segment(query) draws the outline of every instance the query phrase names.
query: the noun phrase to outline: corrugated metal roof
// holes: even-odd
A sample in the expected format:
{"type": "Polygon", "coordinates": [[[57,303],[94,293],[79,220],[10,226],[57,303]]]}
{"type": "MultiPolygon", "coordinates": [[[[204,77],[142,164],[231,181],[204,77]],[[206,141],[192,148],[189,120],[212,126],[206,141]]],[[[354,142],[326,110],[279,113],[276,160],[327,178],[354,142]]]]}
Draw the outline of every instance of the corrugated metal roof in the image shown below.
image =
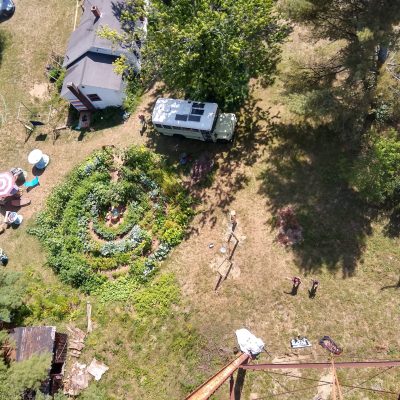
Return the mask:
{"type": "Polygon", "coordinates": [[[33,354],[49,353],[53,353],[56,330],[56,327],[52,326],[43,326],[39,327],[22,327],[14,328],[11,334],[16,343],[16,361],[21,361],[29,359],[33,354]]]}
{"type": "Polygon", "coordinates": [[[69,91],[66,85],[72,81],[77,86],[83,85],[84,86],[91,86],[114,90],[120,90],[122,83],[122,76],[115,73],[114,68],[112,64],[116,57],[97,53],[88,53],[67,70],[64,80],[64,84],[60,95],[63,96],[69,91]]]}
{"type": "Polygon", "coordinates": [[[66,67],[71,64],[88,51],[96,51],[110,53],[114,55],[120,55],[126,51],[120,46],[115,45],[110,41],[99,37],[96,32],[106,25],[114,31],[122,32],[120,22],[117,16],[121,8],[125,2],[124,0],[85,0],[84,5],[84,11],[81,17],[80,23],[78,27],[72,34],[69,41],[68,46],[63,65],[66,67]],[[101,18],[96,18],[91,11],[91,6],[97,6],[101,14],[101,18]]]}

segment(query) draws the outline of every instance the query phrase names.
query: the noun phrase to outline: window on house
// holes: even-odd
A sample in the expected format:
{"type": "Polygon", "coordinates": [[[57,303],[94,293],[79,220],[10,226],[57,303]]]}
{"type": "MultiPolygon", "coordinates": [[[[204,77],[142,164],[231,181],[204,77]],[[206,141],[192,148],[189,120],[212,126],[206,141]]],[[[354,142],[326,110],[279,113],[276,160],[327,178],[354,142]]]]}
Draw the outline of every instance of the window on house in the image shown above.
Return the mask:
{"type": "Polygon", "coordinates": [[[102,101],[102,99],[96,94],[88,94],[87,97],[92,101],[102,101]]]}

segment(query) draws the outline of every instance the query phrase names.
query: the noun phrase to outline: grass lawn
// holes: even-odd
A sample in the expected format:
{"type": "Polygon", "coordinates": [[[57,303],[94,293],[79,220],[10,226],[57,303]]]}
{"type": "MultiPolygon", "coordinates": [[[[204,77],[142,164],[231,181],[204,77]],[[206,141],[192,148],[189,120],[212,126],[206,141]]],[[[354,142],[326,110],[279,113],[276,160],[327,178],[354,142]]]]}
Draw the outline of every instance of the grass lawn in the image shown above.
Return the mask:
{"type": "MultiPolygon", "coordinates": [[[[218,168],[211,186],[195,190],[200,204],[187,239],[175,249],[163,265],[162,274],[173,273],[181,293],[181,301],[164,317],[153,315],[138,320],[134,304],[104,304],[92,295],[94,331],[87,339],[81,361],[88,362],[94,355],[111,368],[95,388],[103,399],[180,399],[234,356],[235,330],[245,326],[264,340],[274,361],[325,360],[327,356],[317,343],[322,336],[329,335],[345,349],[340,360],[361,359],[398,359],[400,355],[400,337],[397,331],[399,306],[400,239],[386,236],[387,220],[361,202],[355,192],[345,184],[341,174],[346,167],[347,157],[329,132],[300,123],[287,112],[279,98],[284,94],[279,81],[271,89],[255,89],[253,99],[242,110],[240,127],[233,147],[215,146],[152,136],[140,136],[136,113],[125,125],[88,134],[79,140],[77,132],[67,132],[53,145],[49,139],[38,143],[33,136],[26,144],[19,125],[11,120],[0,132],[0,171],[16,166],[28,167],[25,157],[32,148],[39,147],[50,155],[51,163],[41,178],[41,186],[31,192],[32,205],[21,211],[26,218],[23,226],[0,235],[0,246],[11,256],[8,268],[23,271],[28,281],[30,313],[25,316],[25,324],[55,324],[62,332],[69,323],[85,328],[86,295],[62,284],[46,265],[46,258],[38,241],[25,232],[36,212],[43,208],[45,199],[53,187],[62,181],[66,173],[94,150],[108,143],[123,147],[133,143],[146,145],[167,156],[170,162],[176,162],[182,152],[192,153],[195,159],[205,151],[215,158],[218,168]],[[235,253],[233,268],[227,280],[215,291],[217,275],[212,267],[227,228],[227,213],[232,208],[237,214],[240,243],[235,253]],[[275,242],[276,232],[272,223],[278,209],[288,205],[294,206],[304,231],[304,243],[288,250],[275,242]],[[310,350],[290,351],[289,340],[298,335],[306,335],[314,344],[310,350]],[[320,279],[320,289],[314,301],[308,298],[307,290],[311,277],[320,279]],[[297,296],[290,296],[290,282],[285,278],[300,275],[303,283],[297,296]],[[271,129],[271,118],[279,112],[281,116],[271,129]]],[[[23,3],[19,0],[16,17],[1,27],[1,34],[7,38],[0,65],[0,90],[11,110],[19,99],[31,100],[29,93],[33,82],[44,83],[43,69],[49,53],[55,45],[63,47],[73,26],[75,1],[48,0],[23,3]]],[[[298,378],[260,372],[247,372],[243,393],[243,399],[254,399],[313,386],[285,397],[293,399],[313,399],[319,391],[318,382],[303,382],[297,378],[329,379],[329,371],[296,371],[291,372],[298,378]]],[[[338,372],[341,383],[400,392],[395,369],[387,370],[347,370],[338,372]]],[[[344,388],[346,399],[382,399],[377,394],[344,388]]],[[[144,95],[137,113],[148,113],[154,100],[154,92],[144,95]]],[[[222,400],[229,398],[226,384],[213,398],[222,400]]],[[[296,43],[285,45],[285,58],[289,55],[296,43]]],[[[272,360],[264,353],[259,361],[272,360]]],[[[326,400],[328,393],[319,393],[326,400]]]]}

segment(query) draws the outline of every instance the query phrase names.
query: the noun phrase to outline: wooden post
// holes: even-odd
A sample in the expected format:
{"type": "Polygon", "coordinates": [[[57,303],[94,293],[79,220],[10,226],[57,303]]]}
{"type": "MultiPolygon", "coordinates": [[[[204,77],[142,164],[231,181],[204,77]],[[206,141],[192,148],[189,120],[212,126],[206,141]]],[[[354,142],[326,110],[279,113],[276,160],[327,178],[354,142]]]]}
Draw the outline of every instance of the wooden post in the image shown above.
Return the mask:
{"type": "Polygon", "coordinates": [[[93,329],[92,324],[91,316],[92,308],[90,301],[87,301],[87,333],[91,333],[93,329]]]}
{"type": "Polygon", "coordinates": [[[234,390],[235,382],[233,375],[233,373],[230,378],[230,400],[235,400],[235,394],[234,390]]]}

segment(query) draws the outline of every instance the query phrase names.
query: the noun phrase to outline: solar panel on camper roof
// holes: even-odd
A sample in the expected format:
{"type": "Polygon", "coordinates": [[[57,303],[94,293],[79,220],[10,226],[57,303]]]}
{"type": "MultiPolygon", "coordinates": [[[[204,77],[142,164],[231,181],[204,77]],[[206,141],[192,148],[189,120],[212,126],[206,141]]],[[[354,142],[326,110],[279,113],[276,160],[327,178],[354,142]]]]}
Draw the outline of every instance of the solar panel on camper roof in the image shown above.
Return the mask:
{"type": "Polygon", "coordinates": [[[198,122],[200,122],[201,118],[200,116],[196,115],[189,115],[189,121],[198,122]]]}
{"type": "Polygon", "coordinates": [[[205,106],[205,104],[203,103],[194,102],[192,106],[195,108],[204,108],[205,106]]]}
{"type": "Polygon", "coordinates": [[[176,114],[175,119],[175,120],[182,121],[187,121],[188,119],[188,115],[180,114],[176,114]]]}
{"type": "Polygon", "coordinates": [[[203,109],[199,109],[193,108],[192,107],[191,114],[198,115],[202,115],[204,114],[204,110],[203,109]]]}

